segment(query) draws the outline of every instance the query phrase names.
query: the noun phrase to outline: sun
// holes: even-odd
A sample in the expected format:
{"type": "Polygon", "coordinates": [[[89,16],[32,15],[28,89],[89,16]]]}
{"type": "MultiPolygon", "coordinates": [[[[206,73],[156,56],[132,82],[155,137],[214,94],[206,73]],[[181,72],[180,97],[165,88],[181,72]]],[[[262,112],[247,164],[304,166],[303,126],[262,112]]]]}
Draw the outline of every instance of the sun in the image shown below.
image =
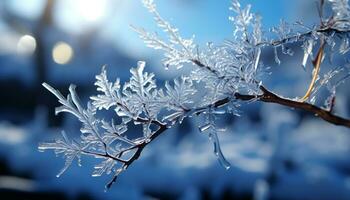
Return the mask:
{"type": "Polygon", "coordinates": [[[75,4],[76,2],[77,14],[79,15],[85,20],[89,22],[95,22],[101,20],[104,16],[106,11],[107,5],[107,0],[74,0],[75,4]]]}

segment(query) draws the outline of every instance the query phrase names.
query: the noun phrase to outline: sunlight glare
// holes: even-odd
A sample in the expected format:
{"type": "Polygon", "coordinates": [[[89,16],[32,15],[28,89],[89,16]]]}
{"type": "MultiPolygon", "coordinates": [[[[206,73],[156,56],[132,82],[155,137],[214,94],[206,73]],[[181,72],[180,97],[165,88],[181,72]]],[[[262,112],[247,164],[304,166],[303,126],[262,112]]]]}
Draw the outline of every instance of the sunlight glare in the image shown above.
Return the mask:
{"type": "Polygon", "coordinates": [[[63,65],[68,63],[72,58],[74,53],[72,47],[68,44],[64,42],[60,42],[56,43],[53,49],[52,54],[53,60],[58,64],[59,64],[63,65]]]}
{"type": "Polygon", "coordinates": [[[20,55],[32,55],[34,52],[36,48],[36,41],[34,37],[30,35],[23,35],[19,40],[17,44],[17,53],[20,55]]]}
{"type": "Polygon", "coordinates": [[[99,21],[104,15],[106,11],[107,1],[105,0],[76,0],[76,7],[78,11],[78,14],[82,16],[86,21],[93,22],[99,21]]]}

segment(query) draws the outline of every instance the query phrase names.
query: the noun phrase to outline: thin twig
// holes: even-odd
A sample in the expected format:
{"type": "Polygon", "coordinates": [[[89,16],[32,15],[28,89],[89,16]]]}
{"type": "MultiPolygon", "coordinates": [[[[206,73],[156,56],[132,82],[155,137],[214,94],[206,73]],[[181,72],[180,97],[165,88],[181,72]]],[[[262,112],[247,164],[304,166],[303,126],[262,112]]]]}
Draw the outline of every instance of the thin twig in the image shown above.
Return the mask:
{"type": "Polygon", "coordinates": [[[313,34],[313,32],[320,33],[325,33],[329,34],[334,32],[335,33],[342,34],[346,34],[350,32],[349,30],[340,30],[330,27],[332,26],[327,26],[325,27],[320,27],[319,29],[315,30],[311,30],[300,34],[289,36],[285,38],[280,39],[271,41],[264,41],[256,44],[257,47],[266,45],[273,46],[278,46],[282,44],[288,43],[290,41],[296,41],[296,39],[301,39],[309,36],[313,34]]]}
{"type": "MultiPolygon", "coordinates": [[[[262,95],[248,95],[237,93],[233,96],[237,99],[245,101],[250,101],[256,99],[259,101],[278,104],[293,108],[301,109],[309,112],[314,114],[319,117],[328,122],[335,125],[338,125],[350,128],[350,120],[338,116],[329,111],[308,103],[304,102],[296,101],[289,99],[284,98],[277,95],[267,90],[264,86],[260,86],[260,88],[263,93],[262,95]]],[[[227,97],[218,101],[214,103],[215,107],[219,107],[228,103],[231,100],[227,97]]],[[[205,65],[198,60],[193,63],[200,67],[208,69],[214,74],[216,74],[212,67],[205,65]]],[[[321,54],[316,61],[320,62],[322,58],[321,54]]],[[[323,52],[323,44],[321,48],[323,52]]],[[[324,53],[319,53],[322,54],[324,53]]]]}
{"type": "Polygon", "coordinates": [[[309,85],[308,89],[304,96],[301,99],[302,102],[305,102],[310,96],[316,82],[320,69],[320,68],[322,61],[324,53],[324,46],[325,44],[322,40],[320,48],[318,52],[314,62],[313,61],[314,66],[313,75],[311,82],[309,85]]]}
{"type": "Polygon", "coordinates": [[[329,111],[308,103],[306,102],[295,101],[290,99],[284,98],[275,94],[264,87],[260,86],[261,91],[262,90],[263,94],[257,96],[255,95],[244,95],[237,93],[235,95],[236,98],[245,101],[256,99],[259,101],[270,103],[274,103],[292,108],[300,109],[309,112],[322,119],[332,124],[342,126],[349,128],[350,128],[350,120],[341,117],[336,115],[329,111]]]}

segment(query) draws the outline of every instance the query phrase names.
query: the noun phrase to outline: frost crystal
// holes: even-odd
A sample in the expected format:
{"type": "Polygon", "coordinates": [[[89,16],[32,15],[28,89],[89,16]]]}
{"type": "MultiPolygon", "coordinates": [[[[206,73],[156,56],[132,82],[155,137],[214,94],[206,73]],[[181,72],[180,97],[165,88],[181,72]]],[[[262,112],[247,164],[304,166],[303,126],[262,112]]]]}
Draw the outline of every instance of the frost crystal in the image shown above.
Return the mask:
{"type": "Polygon", "coordinates": [[[56,155],[62,154],[65,160],[65,162],[64,166],[57,175],[57,177],[60,177],[69,167],[72,163],[75,158],[79,159],[78,160],[78,164],[80,165],[81,148],[80,147],[76,142],[70,142],[65,133],[66,132],[62,132],[62,138],[64,139],[58,139],[53,143],[43,143],[39,145],[39,150],[41,151],[50,150],[54,150],[56,155]]]}
{"type": "Polygon", "coordinates": [[[193,85],[192,80],[187,77],[182,76],[180,79],[176,79],[174,80],[174,84],[173,88],[168,82],[165,83],[166,93],[168,97],[167,106],[168,104],[168,109],[178,111],[183,111],[187,110],[187,106],[185,105],[192,104],[193,102],[193,96],[196,92],[196,90],[193,85]]]}
{"type": "MultiPolygon", "coordinates": [[[[143,0],[144,7],[152,14],[157,25],[166,34],[167,39],[161,37],[157,34],[141,28],[132,27],[148,47],[162,51],[164,55],[163,63],[166,67],[171,66],[179,69],[188,63],[190,72],[170,81],[166,81],[164,86],[157,86],[154,74],[145,71],[146,62],[142,61],[137,62],[137,67],[130,69],[131,76],[129,81],[123,84],[117,79],[113,82],[108,81],[106,67],[102,67],[101,73],[97,75],[95,85],[99,93],[91,97],[85,108],[80,102],[74,85],[69,86],[69,93],[66,97],[46,83],[42,83],[44,87],[56,96],[61,105],[56,110],[56,114],[63,112],[71,113],[82,123],[80,138],[69,139],[63,131],[63,139],[58,139],[51,143],[43,143],[39,145],[39,151],[52,150],[58,155],[62,155],[66,161],[64,166],[58,175],[62,174],[72,163],[76,158],[80,164],[80,157],[84,155],[100,159],[100,163],[94,166],[93,176],[100,176],[104,174],[112,174],[113,178],[106,188],[111,186],[121,172],[127,169],[140,156],[143,149],[160,134],[173,126],[182,122],[185,117],[204,116],[205,120],[199,125],[199,131],[208,135],[214,147],[214,153],[223,167],[227,169],[231,166],[221,151],[218,133],[226,131],[219,128],[216,122],[219,115],[228,114],[239,115],[238,107],[244,103],[258,100],[273,101],[274,94],[265,95],[267,90],[262,85],[262,77],[268,69],[261,61],[262,53],[265,47],[273,49],[274,59],[278,66],[282,64],[278,54],[278,50],[287,55],[295,55],[290,46],[301,49],[304,53],[301,61],[303,68],[311,60],[315,69],[312,75],[312,81],[305,99],[312,104],[318,103],[321,97],[324,108],[323,112],[331,113],[336,99],[336,88],[350,78],[349,61],[346,65],[333,67],[329,70],[321,68],[326,56],[332,60],[332,56],[345,54],[349,51],[350,15],[350,8],[347,0],[334,0],[320,1],[320,23],[309,27],[300,22],[291,25],[282,19],[279,26],[269,30],[275,38],[267,39],[262,28],[261,17],[251,12],[251,4],[243,8],[238,0],[233,0],[230,9],[233,15],[228,18],[233,25],[233,35],[222,44],[218,45],[208,42],[205,48],[200,48],[195,44],[194,37],[185,40],[180,34],[179,30],[161,17],[153,0],[143,0]],[[111,109],[115,110],[117,120],[107,120],[96,118],[98,111],[111,109]],[[130,125],[139,126],[143,133],[137,138],[128,136],[128,129],[130,125]],[[330,16],[323,15],[324,6],[329,6],[333,12],[330,16]],[[329,94],[325,97],[320,94],[321,88],[326,88],[329,94]],[[313,52],[318,52],[314,59],[313,52]],[[338,46],[340,51],[335,51],[338,46]]],[[[306,105],[305,107],[316,109],[315,105],[306,105]]],[[[294,106],[302,104],[305,102],[295,102],[294,106]]],[[[292,100],[286,100],[283,105],[292,100]]],[[[328,63],[333,66],[332,62],[328,63]]]]}
{"type": "Polygon", "coordinates": [[[332,9],[334,14],[334,20],[335,24],[334,27],[340,30],[345,30],[350,28],[350,8],[348,0],[328,0],[331,4],[332,9]]]}
{"type": "Polygon", "coordinates": [[[207,133],[209,137],[209,138],[212,142],[214,147],[214,153],[217,157],[220,163],[225,169],[229,169],[231,166],[229,162],[226,159],[222,152],[220,145],[219,139],[217,135],[220,132],[225,131],[225,130],[217,128],[215,121],[216,116],[214,113],[212,108],[209,108],[209,109],[206,115],[206,124],[202,126],[199,127],[200,132],[207,133]]]}
{"type": "Polygon", "coordinates": [[[305,70],[306,67],[306,64],[309,57],[312,53],[313,45],[313,40],[311,39],[307,40],[306,40],[303,45],[304,53],[303,61],[302,62],[302,66],[305,70]]]}
{"type": "Polygon", "coordinates": [[[149,47],[156,49],[163,50],[164,52],[164,58],[163,62],[166,67],[170,66],[174,66],[177,68],[181,68],[185,63],[189,63],[191,60],[195,58],[196,54],[196,46],[193,41],[194,37],[188,39],[184,39],[180,36],[177,28],[175,28],[162,18],[156,9],[156,6],[153,0],[142,0],[144,5],[154,17],[157,24],[169,37],[169,41],[167,42],[159,38],[159,36],[155,33],[149,33],[144,30],[145,29],[133,27],[134,30],[139,34],[140,38],[144,40],[145,44],[149,47]]]}
{"type": "Polygon", "coordinates": [[[342,42],[339,49],[339,53],[344,54],[345,54],[350,50],[349,39],[350,38],[344,38],[342,41],[342,42]]]}

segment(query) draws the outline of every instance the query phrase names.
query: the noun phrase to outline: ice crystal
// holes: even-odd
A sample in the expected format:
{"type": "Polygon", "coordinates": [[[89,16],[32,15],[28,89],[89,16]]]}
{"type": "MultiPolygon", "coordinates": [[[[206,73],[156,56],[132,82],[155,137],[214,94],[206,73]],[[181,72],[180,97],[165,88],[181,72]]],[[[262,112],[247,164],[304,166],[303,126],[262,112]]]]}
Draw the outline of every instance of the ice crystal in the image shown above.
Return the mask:
{"type": "MultiPolygon", "coordinates": [[[[227,169],[231,166],[221,151],[218,133],[226,131],[219,128],[216,122],[219,115],[228,114],[239,116],[238,108],[245,102],[257,101],[264,92],[262,85],[262,75],[267,69],[261,61],[262,53],[265,48],[272,48],[275,62],[279,65],[283,65],[278,55],[280,50],[283,54],[295,56],[293,50],[298,47],[305,53],[300,61],[305,69],[309,59],[313,59],[313,52],[322,52],[324,56],[343,55],[349,51],[350,14],[348,0],[336,0],[320,1],[331,7],[333,13],[329,16],[321,16],[320,24],[309,27],[300,22],[293,25],[282,20],[279,26],[269,30],[274,34],[274,38],[267,39],[262,27],[261,16],[251,12],[251,4],[243,7],[238,0],[233,0],[230,9],[233,15],[228,18],[233,25],[233,35],[221,44],[215,44],[208,42],[206,47],[202,48],[195,44],[194,37],[184,39],[177,28],[161,17],[153,0],[143,0],[143,5],[152,14],[157,25],[165,34],[168,38],[162,38],[157,34],[141,28],[132,27],[148,47],[162,51],[164,55],[163,63],[166,67],[171,66],[180,68],[187,64],[192,65],[189,69],[189,73],[176,78],[172,81],[166,81],[164,86],[157,86],[154,74],[145,71],[146,62],[142,61],[137,62],[137,67],[130,69],[131,79],[124,84],[118,79],[112,82],[108,80],[106,66],[102,67],[101,73],[97,75],[95,85],[99,94],[91,96],[86,108],[81,104],[73,84],[69,88],[69,94],[65,97],[58,91],[46,83],[42,85],[56,97],[61,105],[56,110],[56,114],[63,112],[71,113],[82,123],[80,138],[69,139],[63,131],[63,138],[50,143],[43,143],[39,145],[39,151],[54,150],[56,154],[62,155],[66,161],[60,175],[77,159],[79,163],[82,155],[95,157],[101,160],[99,164],[95,165],[92,176],[100,176],[104,174],[112,174],[112,181],[106,185],[110,187],[119,175],[138,159],[144,147],[164,131],[182,122],[185,117],[204,116],[205,120],[199,125],[199,131],[208,135],[214,146],[214,153],[223,167],[227,169]],[[96,118],[98,111],[111,109],[115,111],[117,120],[108,120],[96,118]],[[128,137],[128,125],[136,126],[140,126],[142,133],[139,137],[128,137]],[[303,32],[297,31],[299,27],[303,27],[303,32]],[[339,50],[334,49],[339,46],[339,50]]],[[[315,74],[316,80],[315,85],[311,90],[311,98],[310,103],[315,103],[320,96],[319,90],[325,87],[330,94],[323,99],[325,110],[332,112],[336,96],[336,89],[350,77],[349,63],[344,66],[332,67],[329,71],[321,70],[320,74],[315,74]]],[[[315,60],[311,62],[316,65],[315,60]]]]}
{"type": "Polygon", "coordinates": [[[350,8],[348,0],[328,0],[331,4],[332,9],[334,14],[334,27],[340,30],[345,30],[350,28],[350,8]]]}
{"type": "Polygon", "coordinates": [[[220,145],[220,142],[217,134],[226,130],[218,128],[216,124],[215,125],[216,116],[214,112],[213,113],[213,108],[209,108],[207,112],[205,113],[206,117],[205,124],[199,127],[200,132],[209,134],[208,135],[211,142],[212,141],[214,149],[214,153],[217,157],[220,163],[225,169],[229,169],[231,166],[229,162],[226,159],[223,153],[222,152],[220,145]]]}
{"type": "Polygon", "coordinates": [[[192,96],[196,93],[196,89],[195,89],[191,80],[187,77],[182,76],[180,79],[176,79],[174,80],[174,84],[173,88],[168,82],[165,83],[166,93],[169,99],[167,100],[168,109],[178,111],[183,111],[187,109],[187,105],[193,103],[193,99],[192,96]]]}
{"type": "Polygon", "coordinates": [[[314,44],[313,45],[314,41],[311,39],[309,39],[305,41],[302,47],[303,47],[304,51],[304,55],[302,63],[302,66],[305,70],[307,62],[309,57],[312,53],[313,46],[314,44]]]}
{"type": "Polygon", "coordinates": [[[57,175],[57,177],[61,176],[69,167],[76,157],[78,159],[78,163],[80,166],[80,161],[81,151],[82,151],[79,144],[78,143],[69,141],[68,137],[66,136],[65,132],[62,132],[62,139],[56,139],[55,142],[51,143],[43,143],[39,145],[39,150],[41,151],[50,150],[54,150],[56,155],[58,155],[62,154],[65,160],[65,162],[64,166],[57,175]]]}
{"type": "Polygon", "coordinates": [[[187,39],[182,38],[179,33],[178,29],[174,27],[168,22],[162,18],[156,9],[156,4],[151,0],[142,0],[144,5],[153,16],[158,26],[168,35],[169,39],[170,40],[166,41],[162,40],[156,33],[150,33],[141,28],[133,27],[134,29],[144,41],[147,46],[155,49],[159,49],[164,51],[164,57],[163,62],[166,67],[170,66],[174,66],[177,68],[181,68],[185,63],[189,63],[191,60],[195,58],[196,54],[196,46],[193,41],[194,37],[187,39]]]}
{"type": "Polygon", "coordinates": [[[340,46],[339,51],[339,53],[344,54],[345,54],[350,50],[349,39],[350,38],[345,37],[347,38],[343,38],[343,39],[340,46]]]}

